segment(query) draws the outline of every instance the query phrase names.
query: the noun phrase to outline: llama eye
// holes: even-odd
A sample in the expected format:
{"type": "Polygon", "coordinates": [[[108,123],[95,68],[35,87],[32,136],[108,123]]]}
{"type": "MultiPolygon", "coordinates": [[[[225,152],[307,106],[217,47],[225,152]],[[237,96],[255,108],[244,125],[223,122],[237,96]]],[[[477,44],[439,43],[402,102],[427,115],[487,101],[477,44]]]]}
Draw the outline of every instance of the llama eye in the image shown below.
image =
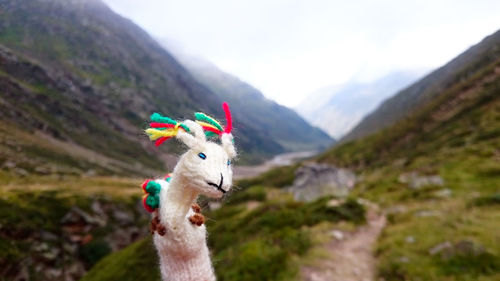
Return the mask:
{"type": "Polygon", "coordinates": [[[228,167],[231,163],[231,161],[229,159],[227,162],[228,167]]]}
{"type": "Polygon", "coordinates": [[[200,152],[198,155],[201,159],[205,160],[206,159],[206,155],[205,154],[200,152]]]}

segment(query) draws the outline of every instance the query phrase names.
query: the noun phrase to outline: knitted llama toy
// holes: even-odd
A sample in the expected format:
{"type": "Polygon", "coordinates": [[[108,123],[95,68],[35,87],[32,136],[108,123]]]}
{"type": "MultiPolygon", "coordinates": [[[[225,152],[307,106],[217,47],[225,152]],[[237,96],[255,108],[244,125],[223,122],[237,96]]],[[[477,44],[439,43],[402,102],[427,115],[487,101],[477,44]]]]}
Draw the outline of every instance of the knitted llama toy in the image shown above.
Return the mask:
{"type": "Polygon", "coordinates": [[[186,120],[181,123],[156,113],[151,116],[150,127],[146,131],[151,140],[155,140],[157,146],[170,138],[175,137],[186,145],[190,149],[182,155],[172,174],[167,175],[164,179],[148,180],[141,186],[146,194],[143,200],[144,207],[153,214],[150,230],[160,259],[160,268],[163,281],[183,280],[203,281],[215,280],[215,276],[206,242],[206,229],[200,207],[195,203],[199,194],[214,198],[220,198],[231,188],[232,180],[232,172],[231,161],[237,154],[233,143],[231,115],[227,104],[223,103],[227,124],[225,129],[213,118],[203,113],[195,113],[196,121],[186,120]],[[220,144],[211,141],[207,141],[207,137],[220,137],[220,144]]]}

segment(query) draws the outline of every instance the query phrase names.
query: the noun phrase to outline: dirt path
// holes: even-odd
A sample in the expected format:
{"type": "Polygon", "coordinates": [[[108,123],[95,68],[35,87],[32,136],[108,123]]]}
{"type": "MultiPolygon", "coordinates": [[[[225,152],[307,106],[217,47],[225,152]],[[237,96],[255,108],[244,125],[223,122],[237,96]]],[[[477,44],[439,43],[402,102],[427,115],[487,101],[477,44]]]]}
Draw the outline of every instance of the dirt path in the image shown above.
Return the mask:
{"type": "Polygon", "coordinates": [[[341,240],[334,239],[323,246],[331,254],[331,258],[319,261],[317,266],[313,267],[302,267],[301,272],[302,280],[311,281],[371,281],[375,280],[375,259],[373,256],[373,248],[378,237],[386,222],[384,215],[379,215],[374,211],[369,211],[367,217],[368,221],[367,225],[361,227],[353,233],[348,235],[341,240]]]}

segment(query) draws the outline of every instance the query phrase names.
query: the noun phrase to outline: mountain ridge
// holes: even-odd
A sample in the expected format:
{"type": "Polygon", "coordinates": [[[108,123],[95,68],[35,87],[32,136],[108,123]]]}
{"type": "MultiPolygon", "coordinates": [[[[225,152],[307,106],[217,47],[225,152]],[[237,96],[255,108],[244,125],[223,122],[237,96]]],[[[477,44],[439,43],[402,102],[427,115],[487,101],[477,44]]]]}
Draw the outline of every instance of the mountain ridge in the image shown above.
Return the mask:
{"type": "MultiPolygon", "coordinates": [[[[52,153],[46,153],[39,147],[50,141],[45,137],[36,142],[27,141],[13,146],[10,140],[0,143],[7,155],[1,159],[15,170],[36,173],[35,169],[42,164],[50,167],[44,170],[75,173],[112,173],[127,174],[134,170],[141,174],[153,175],[172,168],[175,156],[180,150],[176,144],[170,143],[156,149],[143,132],[150,114],[157,112],[177,118],[193,118],[193,112],[202,111],[222,120],[221,98],[199,81],[164,48],[147,33],[129,20],[115,13],[100,0],[87,1],[36,0],[32,1],[1,1],[0,6],[0,41],[2,59],[0,65],[4,85],[12,85],[1,96],[4,109],[0,122],[6,122],[6,126],[20,134],[24,131],[41,133],[56,141],[61,141],[78,151],[87,149],[107,158],[117,160],[120,164],[110,170],[106,161],[96,162],[94,157],[83,154],[59,155],[53,146],[52,153]],[[19,160],[13,158],[17,150],[21,151],[19,160]],[[66,158],[67,163],[57,162],[60,157],[66,158]]],[[[235,135],[237,144],[240,149],[242,162],[256,163],[288,149],[268,135],[260,128],[253,128],[250,122],[237,118],[239,113],[233,109],[235,116],[235,135]]],[[[3,167],[7,171],[14,170],[3,167]]]]}
{"type": "Polygon", "coordinates": [[[484,38],[485,39],[471,47],[446,64],[430,73],[420,80],[386,100],[376,109],[365,117],[348,133],[339,142],[344,142],[360,138],[376,132],[393,124],[397,121],[405,118],[412,113],[414,109],[437,97],[451,85],[472,75],[479,69],[494,58],[500,57],[500,48],[497,46],[500,41],[500,30],[484,38]]]}
{"type": "Polygon", "coordinates": [[[239,78],[220,69],[212,63],[201,58],[197,58],[184,52],[179,48],[171,47],[168,41],[164,40],[162,44],[171,49],[173,54],[179,61],[190,73],[222,99],[226,100],[232,104],[241,120],[246,120],[246,123],[254,126],[256,130],[259,128],[265,128],[266,132],[282,146],[289,151],[310,150],[316,150],[321,147],[325,148],[335,142],[319,129],[308,125],[302,117],[294,111],[267,98],[257,89],[239,78]],[[269,122],[269,120],[284,120],[280,122],[269,122]],[[300,127],[300,133],[293,132],[300,127]],[[262,109],[266,109],[267,114],[263,114],[262,109]]]}
{"type": "Polygon", "coordinates": [[[375,108],[386,98],[407,86],[421,76],[423,70],[404,71],[402,70],[389,73],[371,82],[348,82],[342,85],[325,87],[309,95],[296,109],[300,114],[310,122],[320,127],[334,137],[338,139],[353,128],[364,116],[375,108]]]}

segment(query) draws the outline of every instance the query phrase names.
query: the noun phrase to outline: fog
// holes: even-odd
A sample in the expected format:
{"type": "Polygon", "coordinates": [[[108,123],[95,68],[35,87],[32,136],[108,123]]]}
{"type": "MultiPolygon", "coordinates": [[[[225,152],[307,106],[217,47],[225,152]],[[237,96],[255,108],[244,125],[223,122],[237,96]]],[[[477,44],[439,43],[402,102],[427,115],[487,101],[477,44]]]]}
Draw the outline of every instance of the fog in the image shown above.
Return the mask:
{"type": "Polygon", "coordinates": [[[188,52],[205,58],[224,70],[237,76],[263,91],[265,95],[287,106],[295,106],[309,94],[322,87],[341,84],[347,81],[370,81],[396,70],[428,69],[440,66],[500,27],[500,1],[460,1],[444,0],[422,1],[398,1],[394,0],[374,1],[365,0],[351,1],[321,1],[277,0],[273,1],[247,0],[240,1],[218,0],[204,1],[140,0],[104,0],[112,9],[137,23],[158,39],[171,41],[188,52]]]}

